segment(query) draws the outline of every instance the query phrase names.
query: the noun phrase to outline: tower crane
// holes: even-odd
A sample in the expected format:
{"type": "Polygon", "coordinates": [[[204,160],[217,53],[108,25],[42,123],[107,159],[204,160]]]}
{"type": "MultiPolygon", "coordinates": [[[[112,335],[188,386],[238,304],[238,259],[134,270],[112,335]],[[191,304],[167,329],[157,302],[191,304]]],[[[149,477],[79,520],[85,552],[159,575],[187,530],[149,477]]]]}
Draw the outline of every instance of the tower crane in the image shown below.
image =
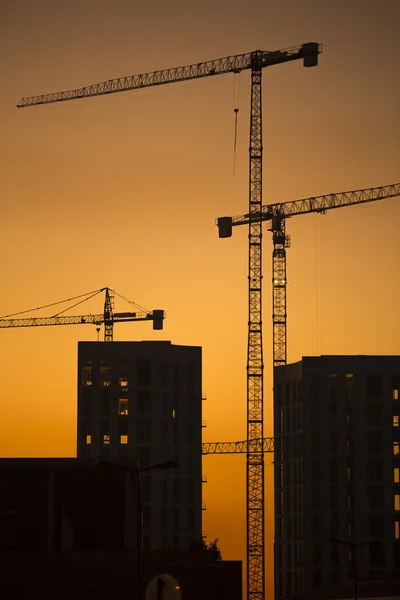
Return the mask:
{"type": "MultiPolygon", "coordinates": [[[[104,324],[104,342],[113,342],[113,327],[115,322],[152,321],[154,330],[162,330],[165,314],[163,310],[154,310],[150,312],[144,309],[140,312],[123,312],[115,313],[113,310],[114,291],[107,287],[99,290],[91,294],[90,298],[103,291],[105,292],[104,310],[103,314],[86,315],[55,315],[50,317],[0,318],[0,328],[33,327],[41,326],[62,325],[93,324],[99,326],[104,324]]],[[[67,301],[62,301],[54,304],[60,304],[67,301]]],[[[30,311],[22,311],[25,313],[30,311]]]]}
{"type": "MultiPolygon", "coordinates": [[[[272,265],[273,326],[273,367],[287,364],[287,336],[286,289],[287,285],[286,270],[286,248],[290,248],[290,236],[286,235],[285,220],[294,216],[315,213],[324,213],[328,210],[367,203],[400,196],[400,183],[397,183],[379,187],[336,193],[287,202],[264,205],[259,213],[247,213],[241,216],[229,217],[219,217],[216,221],[220,238],[232,237],[233,226],[247,225],[253,221],[268,221],[267,227],[272,233],[273,244],[272,265]]],[[[258,278],[262,276],[260,262],[260,270],[257,274],[258,278]]]]}
{"type": "MultiPolygon", "coordinates": [[[[286,291],[287,287],[286,266],[286,248],[290,247],[290,238],[286,233],[286,219],[299,215],[314,213],[324,213],[328,210],[367,203],[400,196],[400,183],[385,186],[324,195],[293,201],[264,205],[259,212],[251,212],[235,217],[221,217],[216,220],[220,238],[232,237],[232,227],[242,225],[249,225],[253,222],[260,224],[266,220],[268,224],[268,228],[272,233],[273,244],[272,263],[273,347],[273,367],[285,365],[287,361],[287,306],[286,291]]],[[[283,561],[282,532],[275,531],[275,575],[280,578],[280,565],[283,561]]],[[[283,512],[283,471],[275,474],[275,481],[280,484],[275,486],[275,511],[283,512]]],[[[282,432],[275,442],[275,466],[281,465],[282,442],[282,432]]],[[[254,269],[256,280],[262,280],[261,257],[254,269]]],[[[282,596],[284,593],[282,580],[280,581],[282,596]]],[[[274,415],[275,424],[280,415],[274,415]]],[[[249,243],[251,248],[252,240],[250,236],[249,243]]],[[[261,234],[260,236],[260,254],[261,252],[261,234]]]]}
{"type": "MultiPolygon", "coordinates": [[[[305,68],[318,65],[318,56],[322,51],[322,46],[314,41],[299,46],[273,51],[256,51],[180,67],[108,80],[104,82],[67,91],[46,94],[23,98],[17,106],[20,108],[104,95],[172,83],[250,70],[251,78],[250,138],[249,149],[249,213],[261,216],[262,196],[262,72],[264,68],[301,59],[305,68]]],[[[249,295],[248,318],[247,389],[247,434],[246,497],[247,585],[247,600],[265,600],[264,490],[263,433],[264,429],[263,412],[263,385],[264,377],[262,349],[261,300],[262,281],[260,276],[261,268],[261,219],[252,219],[249,223],[249,236],[250,240],[248,265],[249,295]]]]}

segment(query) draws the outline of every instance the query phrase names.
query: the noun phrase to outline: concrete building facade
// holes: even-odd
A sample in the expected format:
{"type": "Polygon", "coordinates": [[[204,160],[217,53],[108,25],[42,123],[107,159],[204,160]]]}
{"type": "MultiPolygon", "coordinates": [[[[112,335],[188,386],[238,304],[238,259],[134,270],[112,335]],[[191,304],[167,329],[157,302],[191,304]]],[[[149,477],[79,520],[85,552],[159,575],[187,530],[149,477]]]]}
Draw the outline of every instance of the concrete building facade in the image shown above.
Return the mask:
{"type": "Polygon", "coordinates": [[[157,473],[142,473],[141,480],[144,521],[144,548],[155,550],[172,548],[189,549],[193,543],[202,540],[202,455],[201,450],[202,434],[202,355],[200,347],[177,346],[168,342],[144,341],[140,342],[79,342],[78,350],[78,457],[109,460],[120,463],[126,459],[138,458],[141,469],[168,460],[179,462],[178,468],[157,473]]]}
{"type": "Polygon", "coordinates": [[[304,358],[300,362],[276,368],[274,398],[275,476],[275,596],[277,600],[307,593],[320,587],[329,587],[339,581],[354,577],[354,562],[357,558],[357,576],[389,577],[400,570],[400,356],[322,356],[304,358]]]}

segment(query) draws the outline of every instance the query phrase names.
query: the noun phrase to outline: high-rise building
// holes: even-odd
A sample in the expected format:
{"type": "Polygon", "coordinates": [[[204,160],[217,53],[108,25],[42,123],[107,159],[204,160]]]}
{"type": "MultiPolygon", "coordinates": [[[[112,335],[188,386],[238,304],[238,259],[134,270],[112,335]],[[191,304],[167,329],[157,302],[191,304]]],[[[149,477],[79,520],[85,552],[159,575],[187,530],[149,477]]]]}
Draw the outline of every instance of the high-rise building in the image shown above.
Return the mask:
{"type": "Polygon", "coordinates": [[[297,594],[304,594],[321,586],[326,587],[338,581],[354,577],[355,558],[358,577],[372,576],[389,577],[400,570],[400,356],[322,356],[303,358],[300,362],[276,368],[274,400],[275,476],[275,592],[277,600],[297,594]]]}
{"type": "Polygon", "coordinates": [[[144,518],[143,529],[144,549],[188,549],[196,542],[200,542],[202,534],[202,476],[201,472],[202,412],[202,356],[200,347],[177,346],[165,341],[145,341],[141,342],[79,342],[78,350],[78,457],[109,460],[120,464],[127,458],[138,458],[140,469],[169,460],[175,460],[180,465],[172,470],[144,473],[140,476],[144,518]]]}

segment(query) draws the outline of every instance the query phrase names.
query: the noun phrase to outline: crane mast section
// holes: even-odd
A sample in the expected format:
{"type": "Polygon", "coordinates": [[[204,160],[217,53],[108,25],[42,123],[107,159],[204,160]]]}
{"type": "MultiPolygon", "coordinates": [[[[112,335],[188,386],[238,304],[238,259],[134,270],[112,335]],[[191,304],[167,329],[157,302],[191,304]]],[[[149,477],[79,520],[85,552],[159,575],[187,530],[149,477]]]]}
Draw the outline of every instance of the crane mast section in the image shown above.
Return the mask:
{"type": "MultiPolygon", "coordinates": [[[[202,443],[202,455],[215,454],[234,454],[236,453],[247,454],[248,450],[248,445],[247,441],[239,441],[235,442],[210,442],[202,443]]],[[[264,438],[261,443],[258,439],[256,442],[252,442],[251,444],[256,444],[256,452],[270,453],[274,451],[274,438],[264,438]]]]}
{"type": "MultiPolygon", "coordinates": [[[[90,324],[99,325],[103,323],[105,319],[103,314],[98,315],[68,316],[33,318],[11,319],[0,319],[0,328],[26,327],[58,325],[90,324]]],[[[154,320],[153,314],[144,312],[142,313],[115,313],[112,318],[112,322],[123,322],[154,320]]]]}
{"type": "Polygon", "coordinates": [[[262,214],[249,214],[233,217],[231,226],[247,224],[254,220],[268,221],[278,216],[288,218],[293,216],[317,212],[324,212],[332,209],[372,202],[398,196],[400,195],[400,183],[396,183],[387,186],[351,191],[319,196],[293,201],[282,203],[276,203],[262,206],[262,214]]]}
{"type": "Polygon", "coordinates": [[[180,67],[107,80],[107,81],[67,91],[51,93],[23,98],[17,106],[19,108],[92,97],[178,82],[231,73],[238,73],[244,70],[255,68],[262,68],[288,62],[302,58],[306,61],[312,61],[315,56],[322,52],[322,45],[312,42],[302,45],[275,51],[267,51],[259,50],[249,53],[230,56],[223,58],[180,67]]]}

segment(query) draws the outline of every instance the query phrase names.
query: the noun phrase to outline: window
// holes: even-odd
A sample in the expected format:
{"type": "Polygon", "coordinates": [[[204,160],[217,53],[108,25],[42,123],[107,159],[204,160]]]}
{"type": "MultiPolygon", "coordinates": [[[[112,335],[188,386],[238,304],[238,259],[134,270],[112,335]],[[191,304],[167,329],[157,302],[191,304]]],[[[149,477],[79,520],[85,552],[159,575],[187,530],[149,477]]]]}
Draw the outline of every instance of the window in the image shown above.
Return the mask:
{"type": "Polygon", "coordinates": [[[400,451],[400,442],[398,441],[394,441],[393,444],[393,454],[395,455],[399,455],[400,451]]]}
{"type": "Polygon", "coordinates": [[[137,413],[142,416],[151,414],[151,393],[149,389],[138,389],[137,396],[137,413]]]}
{"type": "Polygon", "coordinates": [[[321,586],[322,582],[322,577],[321,570],[319,569],[317,569],[313,571],[313,585],[314,587],[318,587],[321,586]]]}
{"type": "Polygon", "coordinates": [[[82,402],[82,414],[85,415],[89,415],[91,412],[91,390],[89,389],[85,389],[84,391],[83,389],[82,402]]]}
{"type": "Polygon", "coordinates": [[[128,389],[128,379],[125,375],[124,377],[120,377],[118,381],[119,385],[119,387],[125,390],[126,392],[128,389]]]}
{"type": "Polygon", "coordinates": [[[338,513],[336,512],[331,512],[330,515],[330,536],[335,538],[338,534],[339,530],[339,524],[338,513]]]}
{"type": "Polygon", "coordinates": [[[346,395],[347,399],[351,400],[353,396],[353,375],[352,373],[348,373],[347,372],[345,381],[346,391],[346,395]]]}
{"type": "Polygon", "coordinates": [[[100,409],[102,414],[108,414],[109,412],[109,397],[107,391],[108,390],[104,390],[105,393],[103,393],[100,402],[100,409]]]}
{"type": "Polygon", "coordinates": [[[400,468],[396,467],[394,469],[394,483],[400,483],[400,468]]]}
{"type": "Polygon", "coordinates": [[[86,445],[91,445],[92,441],[92,436],[89,434],[87,434],[85,439],[86,441],[85,440],[86,445]]]}
{"type": "Polygon", "coordinates": [[[110,443],[110,436],[108,434],[104,434],[103,433],[102,440],[103,445],[109,445],[110,443]]]}
{"type": "Polygon", "coordinates": [[[196,386],[196,377],[195,366],[192,364],[187,364],[186,367],[186,385],[187,389],[192,390],[194,390],[196,386]]]}
{"type": "Polygon", "coordinates": [[[312,375],[310,379],[310,395],[312,399],[318,399],[319,395],[319,377],[316,375],[312,375]]]}
{"type": "Polygon", "coordinates": [[[337,374],[330,374],[328,379],[329,385],[329,398],[332,400],[337,398],[337,393],[338,383],[337,384],[338,377],[337,379],[337,374]]]}
{"type": "Polygon", "coordinates": [[[396,540],[399,540],[400,538],[400,521],[395,521],[394,526],[394,536],[396,540]]]}
{"type": "Polygon", "coordinates": [[[368,374],[366,380],[367,396],[370,398],[382,398],[382,379],[381,375],[375,374],[368,374]]]}
{"type": "Polygon", "coordinates": [[[392,399],[395,400],[399,400],[400,377],[400,376],[396,375],[393,375],[391,379],[392,395],[392,399]]]}
{"type": "Polygon", "coordinates": [[[330,458],[329,461],[329,475],[330,481],[334,482],[337,481],[338,477],[338,466],[336,458],[330,458]]]}
{"type": "Polygon", "coordinates": [[[381,513],[376,514],[372,512],[369,516],[369,536],[372,538],[379,538],[384,537],[384,515],[381,513]]]}
{"type": "Polygon", "coordinates": [[[395,494],[394,497],[394,510],[396,511],[400,511],[400,496],[399,494],[395,494]]]}
{"type": "Polygon", "coordinates": [[[125,445],[128,444],[128,435],[120,435],[120,443],[121,445],[125,445]]]}
{"type": "Polygon", "coordinates": [[[138,360],[137,365],[137,382],[138,386],[147,386],[151,385],[152,374],[151,371],[151,364],[150,360],[138,360]]]}
{"type": "Polygon", "coordinates": [[[381,486],[369,486],[368,495],[368,505],[371,510],[384,510],[384,488],[381,486]]]}
{"type": "Polygon", "coordinates": [[[367,434],[367,450],[369,454],[381,454],[382,450],[383,443],[382,432],[377,430],[370,430],[367,434]]]}
{"type": "Polygon", "coordinates": [[[174,444],[175,446],[179,446],[181,443],[180,428],[179,424],[179,420],[174,420],[173,423],[173,434],[174,444]]]}
{"type": "Polygon", "coordinates": [[[174,389],[178,389],[180,386],[180,379],[179,366],[178,364],[174,364],[173,367],[173,387],[174,389]]]}
{"type": "Polygon", "coordinates": [[[108,387],[111,385],[110,372],[110,367],[106,361],[101,360],[100,367],[100,385],[103,387],[108,387]]]}
{"type": "Polygon", "coordinates": [[[163,364],[162,362],[162,384],[163,388],[169,388],[170,386],[170,366],[169,364],[164,362],[163,364]]]}
{"type": "Polygon", "coordinates": [[[91,361],[87,361],[82,365],[81,376],[81,381],[83,386],[91,386],[92,384],[92,365],[91,361]]]}
{"type": "Polygon", "coordinates": [[[119,416],[127,416],[128,414],[128,398],[124,397],[118,399],[118,412],[119,416]]]}
{"type": "Polygon", "coordinates": [[[137,426],[137,444],[151,444],[151,419],[142,418],[138,419],[136,424],[137,426]]]}
{"type": "Polygon", "coordinates": [[[367,402],[367,421],[369,426],[374,427],[378,427],[383,425],[383,406],[381,402],[372,402],[367,402]]]}
{"type": "Polygon", "coordinates": [[[383,544],[373,545],[369,546],[370,562],[371,566],[376,567],[385,567],[385,550],[383,544]]]}
{"type": "Polygon", "coordinates": [[[370,481],[382,481],[383,475],[383,460],[378,457],[369,457],[367,465],[368,465],[368,477],[370,481]]]}
{"type": "Polygon", "coordinates": [[[393,415],[393,427],[399,427],[399,415],[393,415]]]}

